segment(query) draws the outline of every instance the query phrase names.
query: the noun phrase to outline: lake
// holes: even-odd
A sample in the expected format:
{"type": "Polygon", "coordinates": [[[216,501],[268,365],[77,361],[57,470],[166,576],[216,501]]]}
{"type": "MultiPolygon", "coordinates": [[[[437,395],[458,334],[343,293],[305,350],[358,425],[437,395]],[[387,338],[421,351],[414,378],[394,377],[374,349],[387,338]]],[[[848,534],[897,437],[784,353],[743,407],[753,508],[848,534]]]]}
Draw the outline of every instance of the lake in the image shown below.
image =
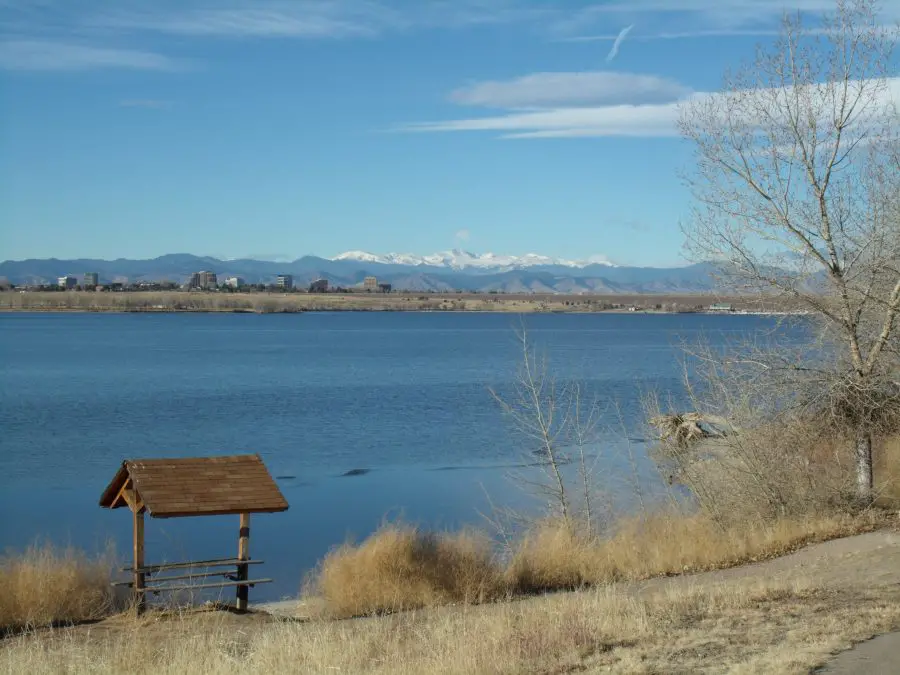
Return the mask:
{"type": "MultiPolygon", "coordinates": [[[[525,464],[532,448],[508,423],[488,389],[510,392],[522,356],[516,335],[524,320],[530,338],[560,381],[578,381],[606,414],[604,419],[637,447],[637,474],[651,486],[656,479],[640,438],[640,395],[648,390],[681,393],[679,344],[702,337],[719,344],[740,335],[774,330],[776,319],[756,316],[595,314],[530,315],[523,319],[500,314],[367,312],[276,315],[222,314],[0,314],[0,547],[22,547],[40,537],[94,551],[112,540],[122,554],[130,551],[130,519],[125,510],[109,511],[97,507],[101,492],[125,458],[260,453],[290,504],[289,512],[253,516],[252,554],[267,561],[260,570],[277,582],[252,590],[253,601],[297,594],[302,575],[334,545],[369,534],[383,519],[400,517],[429,527],[450,528],[482,523],[491,502],[528,510],[537,504],[509,478],[511,468],[525,464]]],[[[147,561],[228,557],[236,552],[237,516],[147,520],[147,561]]],[[[610,474],[630,470],[624,459],[604,459],[598,470],[610,474]]]]}

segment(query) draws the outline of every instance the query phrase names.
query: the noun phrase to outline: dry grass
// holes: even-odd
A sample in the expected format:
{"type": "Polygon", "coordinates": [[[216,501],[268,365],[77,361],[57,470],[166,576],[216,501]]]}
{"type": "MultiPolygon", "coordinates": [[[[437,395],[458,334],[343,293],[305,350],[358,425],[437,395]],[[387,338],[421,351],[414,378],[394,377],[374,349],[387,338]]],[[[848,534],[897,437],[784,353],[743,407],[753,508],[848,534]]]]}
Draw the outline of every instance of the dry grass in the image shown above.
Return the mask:
{"type": "Polygon", "coordinates": [[[354,616],[453,603],[475,603],[498,598],[503,592],[501,576],[493,559],[489,540],[474,533],[442,534],[424,533],[410,526],[392,524],[384,526],[358,546],[346,544],[330,552],[322,562],[312,583],[312,590],[322,597],[329,613],[334,616],[354,616]]]}
{"type": "MultiPolygon", "coordinates": [[[[528,313],[537,312],[598,312],[635,305],[650,309],[660,306],[664,311],[696,311],[722,299],[703,295],[599,295],[515,294],[394,292],[390,294],[348,293],[306,294],[156,291],[136,292],[70,292],[0,292],[0,310],[47,311],[73,310],[90,311],[218,311],[294,312],[308,310],[473,311],[528,313]]],[[[735,298],[730,301],[737,307],[756,310],[761,308],[756,300],[749,298],[735,298]]]]}
{"type": "Polygon", "coordinates": [[[663,512],[646,517],[638,517],[622,521],[613,535],[606,538],[582,536],[560,521],[548,521],[540,524],[524,537],[515,551],[506,570],[509,587],[520,593],[529,593],[576,588],[584,586],[726,568],[783,555],[807,544],[866,531],[878,526],[883,519],[876,511],[853,517],[842,515],[826,515],[792,519],[784,518],[773,522],[757,521],[724,527],[704,514],[685,515],[677,513],[663,512]]]}
{"type": "Polygon", "coordinates": [[[297,672],[392,673],[424,675],[435,673],[559,673],[589,671],[623,673],[806,673],[834,651],[848,647],[851,643],[900,626],[900,607],[896,591],[860,593],[817,588],[808,582],[735,582],[704,587],[672,587],[641,596],[627,590],[607,588],[541,597],[522,602],[410,612],[384,617],[346,621],[280,622],[221,615],[204,618],[190,615],[156,622],[38,634],[6,640],[0,658],[7,672],[97,674],[126,672],[151,675],[297,672]]]}
{"type": "Polygon", "coordinates": [[[99,619],[117,610],[122,605],[111,586],[111,555],[91,559],[76,549],[58,549],[48,544],[32,546],[21,554],[11,553],[0,558],[0,633],[24,628],[99,619]]]}
{"type": "Polygon", "coordinates": [[[489,540],[475,534],[428,534],[403,525],[386,525],[358,545],[347,544],[329,553],[306,588],[308,602],[332,617],[362,616],[450,604],[476,604],[501,598],[608,584],[623,580],[636,580],[730,567],[783,555],[807,544],[870,530],[884,523],[884,516],[875,510],[857,516],[825,515],[722,526],[706,515],[665,512],[621,521],[614,534],[605,538],[583,536],[560,520],[546,520],[524,534],[505,564],[492,554],[489,540]]]}

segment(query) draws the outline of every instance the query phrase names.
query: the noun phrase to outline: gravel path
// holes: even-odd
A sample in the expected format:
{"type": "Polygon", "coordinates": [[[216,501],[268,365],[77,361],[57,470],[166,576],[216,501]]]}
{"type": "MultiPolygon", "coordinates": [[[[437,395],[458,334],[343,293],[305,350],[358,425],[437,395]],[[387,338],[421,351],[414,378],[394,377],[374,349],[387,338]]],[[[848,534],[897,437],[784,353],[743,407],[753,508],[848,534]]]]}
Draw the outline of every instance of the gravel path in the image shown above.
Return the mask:
{"type": "Polygon", "coordinates": [[[853,648],[840,654],[824,667],[817,670],[816,674],[827,675],[897,675],[900,671],[900,631],[879,636],[859,644],[853,648]]]}

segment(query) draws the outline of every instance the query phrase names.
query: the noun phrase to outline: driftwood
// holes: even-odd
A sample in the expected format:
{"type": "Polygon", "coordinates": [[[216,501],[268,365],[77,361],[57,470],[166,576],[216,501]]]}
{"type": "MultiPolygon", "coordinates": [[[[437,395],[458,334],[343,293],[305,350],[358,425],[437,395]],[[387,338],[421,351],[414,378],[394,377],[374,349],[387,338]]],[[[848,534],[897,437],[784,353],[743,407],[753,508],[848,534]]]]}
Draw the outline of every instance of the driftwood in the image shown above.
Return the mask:
{"type": "Polygon", "coordinates": [[[651,418],[650,423],[658,429],[661,441],[673,441],[683,448],[713,435],[702,426],[703,418],[699,413],[690,412],[688,413],[659,415],[651,418]]]}

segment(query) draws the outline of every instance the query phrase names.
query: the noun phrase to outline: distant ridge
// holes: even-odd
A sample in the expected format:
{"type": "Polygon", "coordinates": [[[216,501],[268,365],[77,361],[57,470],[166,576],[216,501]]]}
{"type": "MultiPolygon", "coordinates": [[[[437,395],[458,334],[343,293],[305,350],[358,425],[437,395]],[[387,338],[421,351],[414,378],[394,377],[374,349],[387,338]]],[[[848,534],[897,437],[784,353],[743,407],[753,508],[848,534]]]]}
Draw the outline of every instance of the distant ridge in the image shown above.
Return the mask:
{"type": "Polygon", "coordinates": [[[373,275],[398,290],[589,294],[690,294],[716,291],[712,265],[700,264],[671,268],[615,266],[601,257],[575,262],[531,254],[524,256],[477,255],[463,251],[455,250],[430,256],[376,255],[361,251],[351,251],[329,259],[313,256],[305,256],[289,262],[243,258],[226,260],[189,254],[170,254],[147,260],[55,259],[35,259],[0,262],[0,275],[14,284],[52,284],[59,276],[72,275],[79,279],[87,272],[98,272],[101,283],[115,281],[187,281],[193,272],[208,270],[216,272],[221,282],[231,275],[241,277],[248,283],[272,283],[278,274],[292,274],[297,285],[304,285],[317,278],[327,278],[333,286],[353,287],[361,285],[366,276],[373,275]]]}

